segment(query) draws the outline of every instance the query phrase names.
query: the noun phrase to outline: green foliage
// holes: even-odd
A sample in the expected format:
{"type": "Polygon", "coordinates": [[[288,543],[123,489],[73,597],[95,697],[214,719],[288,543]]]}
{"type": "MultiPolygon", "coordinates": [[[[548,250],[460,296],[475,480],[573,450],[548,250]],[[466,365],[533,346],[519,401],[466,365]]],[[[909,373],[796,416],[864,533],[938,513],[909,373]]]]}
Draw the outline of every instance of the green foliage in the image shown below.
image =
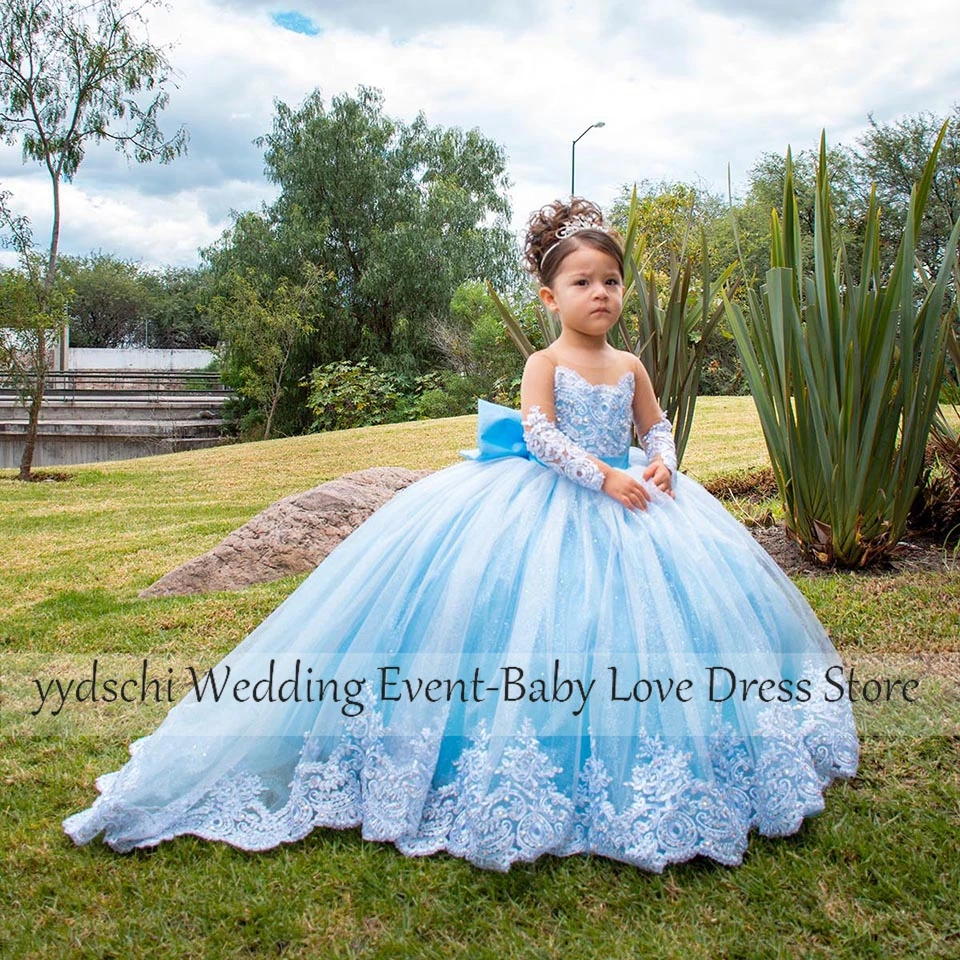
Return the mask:
{"type": "MultiPolygon", "coordinates": [[[[159,271],[141,271],[140,279],[149,296],[147,314],[144,318],[146,346],[153,348],[176,349],[199,349],[216,347],[218,335],[216,329],[202,308],[210,279],[206,271],[193,268],[167,267],[159,271]]],[[[139,332],[139,324],[134,328],[139,332]]]]}
{"type": "MultiPolygon", "coordinates": [[[[765,152],[750,169],[746,195],[724,201],[699,184],[643,181],[638,188],[639,222],[647,241],[647,264],[656,266],[660,282],[666,285],[671,255],[683,260],[682,250],[702,227],[707,233],[710,268],[716,275],[735,259],[740,260],[741,274],[748,283],[762,283],[770,264],[769,223],[772,208],[781,218],[786,172],[784,157],[765,152]]],[[[860,273],[872,182],[883,214],[880,220],[880,273],[887,273],[895,260],[914,182],[919,180],[946,117],[923,113],[882,125],[870,117],[870,130],[853,146],[828,148],[827,163],[831,180],[833,246],[843,245],[850,269],[860,273]]],[[[930,195],[917,234],[917,256],[928,273],[937,273],[953,222],[960,218],[960,104],[956,104],[950,116],[950,123],[937,158],[930,195]]],[[[804,150],[793,156],[793,180],[801,232],[801,251],[804,270],[812,269],[818,150],[804,150]]],[[[731,334],[725,317],[705,347],[704,381],[701,392],[738,391],[743,376],[729,349],[731,334]]],[[[625,185],[607,213],[614,224],[625,230],[631,190],[625,185]]],[[[746,307],[746,286],[731,296],[746,307]]],[[[693,249],[695,275],[699,268],[699,252],[693,249]]]]}
{"type": "Polygon", "coordinates": [[[871,115],[869,128],[859,141],[861,148],[855,159],[857,171],[864,181],[875,183],[877,200],[884,213],[880,221],[881,249],[885,263],[892,262],[897,250],[900,232],[907,217],[913,184],[921,180],[928,159],[945,123],[948,129],[942,139],[934,170],[929,199],[916,232],[917,256],[928,272],[935,274],[943,261],[953,224],[960,219],[960,102],[947,117],[924,112],[889,123],[880,123],[871,115]]]}
{"type": "MultiPolygon", "coordinates": [[[[722,221],[724,212],[723,200],[703,187],[680,182],[665,182],[653,183],[646,180],[639,184],[624,184],[609,209],[607,219],[625,235],[633,221],[635,234],[644,238],[643,251],[644,268],[653,270],[665,277],[669,275],[674,261],[683,259],[689,250],[696,272],[700,272],[703,249],[692,249],[691,239],[698,236],[701,227],[710,235],[715,225],[722,221]]],[[[715,246],[711,241],[706,251],[712,273],[719,273],[732,260],[730,256],[720,264],[715,246]]]]}
{"type": "Polygon", "coordinates": [[[29,422],[18,475],[22,481],[31,478],[33,452],[37,434],[40,409],[48,376],[53,366],[53,352],[57,343],[57,331],[63,327],[66,292],[58,282],[49,286],[45,283],[43,257],[33,248],[31,231],[28,218],[12,216],[7,203],[10,193],[0,190],[0,233],[4,245],[15,249],[20,263],[19,269],[0,270],[0,378],[17,391],[20,402],[29,408],[29,422]]]}
{"type": "Polygon", "coordinates": [[[37,275],[23,270],[8,269],[0,271],[0,374],[5,382],[16,389],[23,404],[29,406],[52,367],[52,352],[56,345],[56,335],[62,323],[64,298],[62,291],[56,287],[48,294],[43,288],[42,281],[37,275]]]}
{"type": "MultiPolygon", "coordinates": [[[[511,384],[522,377],[523,362],[516,349],[484,284],[476,281],[466,281],[458,287],[451,301],[448,316],[434,321],[432,336],[436,346],[450,370],[451,376],[445,374],[448,416],[475,412],[477,396],[503,403],[495,397],[512,397],[511,384]]],[[[516,305],[522,301],[516,298],[515,308],[521,322],[532,335],[535,319],[531,309],[516,305]]]]}
{"type": "Polygon", "coordinates": [[[269,178],[280,186],[281,194],[270,214],[279,222],[297,221],[312,225],[313,258],[336,273],[341,307],[354,318],[362,334],[358,349],[369,356],[404,352],[421,363],[431,358],[431,345],[424,331],[426,318],[445,311],[458,284],[467,278],[489,275],[506,280],[516,272],[512,237],[507,228],[510,216],[503,150],[477,132],[429,127],[421,113],[410,126],[382,114],[383,96],[377,89],[360,87],[356,97],[336,96],[328,109],[317,90],[295,111],[278,101],[273,131],[262,139],[269,178]],[[395,328],[399,316],[409,321],[401,332],[395,328]],[[493,217],[493,226],[482,225],[493,217]]]}
{"type": "MultiPolygon", "coordinates": [[[[326,364],[314,370],[309,379],[310,391],[307,404],[314,416],[313,429],[319,431],[342,429],[400,421],[405,418],[400,413],[410,405],[408,395],[411,385],[408,378],[391,372],[379,370],[365,358],[356,362],[342,361],[326,364]]],[[[435,383],[430,382],[428,389],[436,389],[435,383]]]]}
{"type": "MultiPolygon", "coordinates": [[[[866,223],[864,219],[869,191],[856,175],[856,155],[850,148],[838,147],[827,149],[826,163],[831,185],[830,195],[833,212],[831,223],[833,246],[843,243],[849,260],[856,270],[859,266],[866,223]]],[[[762,228],[763,240],[762,250],[765,263],[752,262],[751,278],[762,279],[771,265],[769,246],[769,227],[770,211],[776,209],[780,218],[784,216],[783,201],[788,173],[783,157],[770,153],[763,153],[751,170],[749,191],[744,203],[745,212],[756,225],[762,228]]],[[[802,262],[805,270],[812,269],[818,172],[821,157],[817,150],[801,150],[792,160],[791,174],[796,200],[796,211],[800,226],[802,262]]]]}
{"type": "MultiPolygon", "coordinates": [[[[945,517],[948,523],[955,517],[960,519],[960,433],[938,406],[931,424],[929,448],[932,455],[925,463],[922,481],[923,497],[920,509],[937,517],[945,517]]],[[[953,262],[953,285],[952,322],[947,332],[945,371],[939,395],[940,404],[952,406],[955,423],[960,416],[960,338],[957,333],[960,328],[960,263],[953,262]]],[[[935,281],[920,268],[921,275],[928,291],[933,289],[935,281]]],[[[960,533],[960,524],[953,530],[954,534],[960,533]]]]}
{"type": "MultiPolygon", "coordinates": [[[[160,0],[142,0],[130,9],[120,0],[8,0],[0,8],[0,135],[10,144],[21,143],[24,163],[33,160],[44,166],[50,177],[53,199],[51,238],[43,279],[45,301],[54,296],[61,224],[60,184],[74,179],[88,143],[107,140],[140,163],[157,159],[168,162],[186,150],[186,133],[182,128],[169,140],[164,139],[156,120],[168,101],[169,66],[163,50],[137,37],[138,27],[146,27],[142,11],[160,0]]],[[[46,376],[40,371],[33,381],[28,431],[21,467],[21,477],[29,478],[46,376]]],[[[46,315],[64,317],[59,305],[55,314],[45,302],[46,315]]],[[[37,357],[44,355],[41,335],[37,357]]]]}
{"type": "Polygon", "coordinates": [[[136,262],[100,253],[84,257],[60,257],[59,270],[72,292],[68,306],[71,345],[78,347],[105,347],[142,346],[155,348],[180,349],[216,346],[217,334],[208,316],[201,312],[207,278],[204,272],[194,269],[169,267],[157,272],[145,270],[136,262]]]}
{"type": "Polygon", "coordinates": [[[960,226],[953,229],[939,273],[920,303],[913,288],[916,240],[933,179],[945,124],[911,196],[905,227],[889,277],[882,270],[879,204],[872,194],[866,216],[860,277],[851,268],[832,209],[825,134],[822,138],[816,180],[812,273],[803,271],[804,239],[790,151],[786,160],[782,218],[772,211],[771,266],[759,295],[751,288],[746,312],[727,299],[726,308],[757,407],[789,528],[805,552],[821,561],[859,567],[893,552],[905,529],[907,514],[917,493],[925,446],[938,399],[949,321],[943,309],[960,226]]]}
{"type": "Polygon", "coordinates": [[[694,259],[681,249],[681,257],[670,257],[669,294],[662,294],[657,272],[652,264],[642,266],[646,241],[642,232],[638,205],[631,202],[625,242],[625,266],[627,283],[623,313],[616,327],[622,346],[638,355],[650,375],[654,391],[673,426],[678,465],[682,460],[692,425],[706,345],[717,329],[723,314],[721,297],[735,266],[731,263],[716,278],[712,274],[705,230],[700,232],[699,274],[694,283],[694,259]],[[634,324],[628,319],[633,314],[634,324]]]}
{"type": "MultiPolygon", "coordinates": [[[[770,208],[764,208],[759,220],[758,241],[753,242],[753,231],[741,222],[741,250],[735,244],[725,201],[701,184],[644,181],[639,185],[624,185],[610,209],[609,220],[623,233],[627,232],[632,210],[635,234],[643,238],[642,250],[639,254],[645,275],[653,278],[659,287],[669,290],[679,265],[690,261],[692,277],[701,277],[705,263],[713,276],[721,275],[742,253],[746,258],[764,246],[759,260],[765,270],[767,266],[766,234],[770,208]]],[[[703,337],[700,394],[737,394],[743,392],[742,372],[725,318],[722,314],[720,319],[703,337]]],[[[753,211],[760,208],[748,199],[740,209],[753,211]]],[[[749,224],[758,218],[750,216],[749,224]]]]}
{"type": "Polygon", "coordinates": [[[316,271],[305,284],[295,285],[281,280],[269,294],[262,294],[262,279],[253,274],[233,273],[225,284],[229,292],[212,297],[207,309],[220,334],[221,340],[218,351],[221,361],[224,382],[234,386],[240,395],[253,404],[244,426],[248,428],[255,422],[263,422],[263,439],[269,439],[280,398],[294,374],[290,361],[296,347],[313,329],[304,308],[323,284],[331,279],[316,271]]]}
{"type": "MultiPolygon", "coordinates": [[[[960,217],[960,103],[946,117],[924,112],[889,123],[880,123],[871,115],[869,128],[853,147],[828,148],[827,159],[831,185],[833,244],[844,244],[849,264],[859,273],[870,199],[873,189],[882,212],[879,224],[881,270],[889,270],[895,260],[908,211],[913,185],[920,180],[945,122],[948,126],[936,159],[930,194],[916,233],[916,255],[929,273],[937,273],[953,226],[960,217]]],[[[748,194],[735,210],[740,229],[740,248],[748,275],[763,278],[770,263],[760,262],[769,249],[765,241],[770,209],[776,208],[781,218],[786,172],[783,158],[766,152],[751,169],[748,194]]],[[[820,160],[818,150],[803,150],[793,157],[793,178],[802,237],[805,270],[812,267],[817,168],[820,160]]]]}
{"type": "MultiPolygon", "coordinates": [[[[262,139],[269,177],[281,187],[279,199],[261,212],[240,214],[218,243],[203,252],[215,294],[227,297],[233,273],[256,277],[262,299],[278,282],[303,283],[305,271],[318,268],[335,276],[305,306],[311,333],[299,339],[290,356],[287,383],[277,408],[277,422],[287,434],[311,427],[304,389],[313,370],[337,362],[365,359],[379,371],[414,381],[447,355],[434,334],[445,323],[452,295],[463,280],[488,274],[514,283],[517,269],[506,194],[505,160],[502,149],[476,132],[429,127],[421,114],[410,126],[383,115],[381,92],[361,87],[356,97],[338,95],[328,107],[316,91],[296,111],[278,101],[273,131],[262,139]]],[[[423,402],[435,411],[443,407],[436,396],[423,402]]],[[[323,423],[349,422],[345,406],[343,419],[333,415],[323,423]]],[[[412,410],[411,416],[420,416],[424,406],[412,410]]]]}
{"type": "Polygon", "coordinates": [[[419,375],[411,375],[380,369],[364,358],[359,361],[337,361],[314,369],[309,379],[310,393],[306,404],[314,415],[313,430],[324,431],[424,419],[444,418],[475,413],[477,397],[487,395],[496,402],[509,402],[518,395],[520,378],[497,378],[491,383],[479,376],[445,370],[419,375]]]}
{"type": "Polygon", "coordinates": [[[170,66],[162,49],[138,38],[138,29],[146,27],[143,11],[160,0],[143,0],[130,9],[119,0],[7,0],[0,13],[0,134],[10,143],[21,142],[24,161],[39,161],[50,174],[54,192],[54,220],[45,283],[49,290],[54,281],[60,230],[59,184],[73,180],[89,142],[111,141],[117,149],[143,163],[156,158],[164,164],[185,152],[187,138],[183,127],[167,141],[157,125],[158,114],[167,106],[170,66]]]}
{"type": "Polygon", "coordinates": [[[73,1],[63,0],[9,0],[0,19],[0,95],[6,100],[0,131],[11,142],[21,139],[24,158],[46,164],[53,155],[58,175],[70,182],[82,161],[86,141],[110,140],[141,163],[156,158],[166,163],[180,154],[186,144],[183,129],[167,142],[157,127],[157,115],[168,103],[169,66],[162,50],[135,37],[136,24],[145,25],[142,10],[160,3],[144,0],[127,11],[118,0],[73,1]],[[124,133],[110,131],[110,123],[121,119],[129,125],[124,133]],[[144,104],[141,94],[152,94],[144,104]]]}
{"type": "Polygon", "coordinates": [[[744,395],[749,393],[749,387],[745,379],[743,367],[731,335],[730,340],[715,332],[711,338],[704,338],[705,346],[704,350],[705,356],[701,369],[698,396],[727,396],[744,395]]]}
{"type": "MultiPolygon", "coordinates": [[[[217,243],[200,252],[206,264],[202,312],[210,317],[209,303],[232,297],[236,276],[241,276],[254,287],[262,302],[268,301],[279,284],[305,285],[311,273],[320,270],[311,230],[297,218],[281,222],[267,212],[261,214],[248,212],[236,216],[232,226],[217,243]]],[[[297,339],[291,351],[283,389],[277,403],[275,428],[282,434],[289,435],[309,431],[311,419],[306,403],[305,379],[314,367],[353,354],[360,344],[359,330],[355,320],[339,306],[338,283],[332,278],[322,285],[314,285],[310,296],[299,304],[301,319],[311,332],[297,339]]],[[[240,397],[237,403],[224,407],[225,419],[237,425],[241,436],[258,436],[263,424],[263,417],[250,400],[240,397]]]]}
{"type": "Polygon", "coordinates": [[[135,341],[138,332],[143,337],[143,316],[148,312],[149,294],[140,281],[138,264],[107,255],[93,255],[88,258],[60,257],[60,272],[72,290],[68,306],[70,321],[70,344],[77,347],[116,347],[128,345],[135,341]]]}
{"type": "Polygon", "coordinates": [[[329,363],[315,369],[310,377],[311,393],[307,402],[314,415],[314,430],[327,430],[419,419],[434,419],[475,413],[477,397],[516,406],[523,366],[483,285],[468,280],[455,291],[447,317],[432,319],[431,338],[449,367],[422,374],[373,364],[365,357],[356,362],[344,360],[329,363]]]}
{"type": "Polygon", "coordinates": [[[417,400],[413,409],[416,415],[411,419],[436,419],[443,418],[453,415],[450,411],[451,405],[449,396],[445,390],[439,387],[434,387],[423,392],[417,400]]]}

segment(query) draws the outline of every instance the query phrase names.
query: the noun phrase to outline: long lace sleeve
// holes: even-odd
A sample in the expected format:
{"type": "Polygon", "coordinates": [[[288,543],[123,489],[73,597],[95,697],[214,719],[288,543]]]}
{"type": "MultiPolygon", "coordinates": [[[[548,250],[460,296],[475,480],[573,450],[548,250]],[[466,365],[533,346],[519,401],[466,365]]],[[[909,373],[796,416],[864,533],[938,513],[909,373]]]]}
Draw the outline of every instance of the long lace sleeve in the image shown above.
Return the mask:
{"type": "Polygon", "coordinates": [[[582,486],[598,491],[603,487],[604,474],[584,450],[575,443],[541,412],[539,405],[531,405],[526,419],[522,421],[524,440],[528,449],[538,460],[582,486]]]}
{"type": "Polygon", "coordinates": [[[650,461],[659,453],[663,462],[671,472],[673,480],[675,477],[677,465],[676,451],[671,422],[666,418],[666,412],[661,410],[661,418],[641,437],[641,444],[650,461]]]}

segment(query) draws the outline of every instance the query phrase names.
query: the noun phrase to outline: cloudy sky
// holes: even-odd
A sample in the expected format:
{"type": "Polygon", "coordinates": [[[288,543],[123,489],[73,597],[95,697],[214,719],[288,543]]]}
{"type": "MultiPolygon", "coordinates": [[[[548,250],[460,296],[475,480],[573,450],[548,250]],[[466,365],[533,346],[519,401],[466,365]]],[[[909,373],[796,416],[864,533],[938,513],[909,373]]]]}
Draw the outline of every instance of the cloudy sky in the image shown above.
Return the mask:
{"type": "MultiPolygon", "coordinates": [[[[926,110],[944,114],[960,99],[960,57],[936,40],[939,30],[955,30],[957,0],[582,0],[522,3],[505,0],[278,0],[170,0],[169,8],[150,11],[150,39],[174,46],[168,55],[180,76],[162,120],[165,132],[187,126],[190,152],[169,165],[136,165],[107,147],[91,148],[74,182],[63,190],[62,250],[73,255],[101,251],[141,261],[145,266],[196,265],[199,247],[215,240],[229,223],[231,210],[257,209],[276,194],[263,175],[263,153],[252,141],[271,129],[275,97],[295,107],[316,87],[326,102],[363,84],[383,90],[386,114],[410,122],[421,110],[431,125],[474,127],[506,148],[514,227],[519,231],[532,209],[570,192],[570,142],[595,121],[606,123],[578,141],[576,159],[576,191],[605,206],[626,182],[667,179],[700,182],[725,192],[728,163],[737,190],[760,152],[813,147],[825,126],[830,143],[853,143],[872,113],[881,122],[926,110]]],[[[50,220],[49,180],[39,165],[23,166],[18,148],[0,145],[0,187],[14,192],[13,206],[31,217],[37,241],[46,243],[50,220]]]]}

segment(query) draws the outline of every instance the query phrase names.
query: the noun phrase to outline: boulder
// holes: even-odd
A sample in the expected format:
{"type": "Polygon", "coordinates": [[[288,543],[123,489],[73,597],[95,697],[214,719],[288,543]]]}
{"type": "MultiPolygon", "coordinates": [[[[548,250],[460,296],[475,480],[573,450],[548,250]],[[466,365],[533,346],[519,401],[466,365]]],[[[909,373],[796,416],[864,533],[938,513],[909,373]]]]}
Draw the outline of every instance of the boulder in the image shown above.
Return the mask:
{"type": "Polygon", "coordinates": [[[398,467],[377,467],[349,473],[306,491],[283,498],[262,511],[208,552],[186,562],[140,592],[139,597],[149,598],[238,589],[254,584],[272,581],[288,575],[312,571],[332,549],[400,490],[430,474],[430,470],[414,471],[398,467]]]}

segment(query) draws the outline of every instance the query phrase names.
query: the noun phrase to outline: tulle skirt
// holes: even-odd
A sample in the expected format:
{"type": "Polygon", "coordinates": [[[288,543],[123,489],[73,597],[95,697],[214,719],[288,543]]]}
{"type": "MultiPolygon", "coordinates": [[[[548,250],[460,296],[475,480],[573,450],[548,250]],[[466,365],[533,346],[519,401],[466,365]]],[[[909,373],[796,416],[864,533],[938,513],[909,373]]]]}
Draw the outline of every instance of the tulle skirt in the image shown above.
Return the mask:
{"type": "MultiPolygon", "coordinates": [[[[364,839],[390,842],[412,857],[444,851],[494,871],[547,854],[593,853],[653,870],[703,854],[730,866],[741,862],[752,827],[765,835],[788,835],[824,806],[823,791],[833,779],[856,774],[858,741],[836,651],[801,593],[741,524],[693,479],[677,474],[674,500],[643,480],[653,497],[646,510],[632,512],[604,494],[584,489],[532,459],[510,456],[455,464],[405,488],[337,546],[306,580],[177,704],[154,733],[131,744],[127,765],[98,779],[99,797],[91,807],[64,820],[65,831],[79,844],[99,835],[118,852],[151,845],[187,833],[257,851],[302,838],[315,827],[361,827],[364,839]]],[[[630,448],[629,469],[639,480],[647,461],[643,450],[630,448]]]]}

